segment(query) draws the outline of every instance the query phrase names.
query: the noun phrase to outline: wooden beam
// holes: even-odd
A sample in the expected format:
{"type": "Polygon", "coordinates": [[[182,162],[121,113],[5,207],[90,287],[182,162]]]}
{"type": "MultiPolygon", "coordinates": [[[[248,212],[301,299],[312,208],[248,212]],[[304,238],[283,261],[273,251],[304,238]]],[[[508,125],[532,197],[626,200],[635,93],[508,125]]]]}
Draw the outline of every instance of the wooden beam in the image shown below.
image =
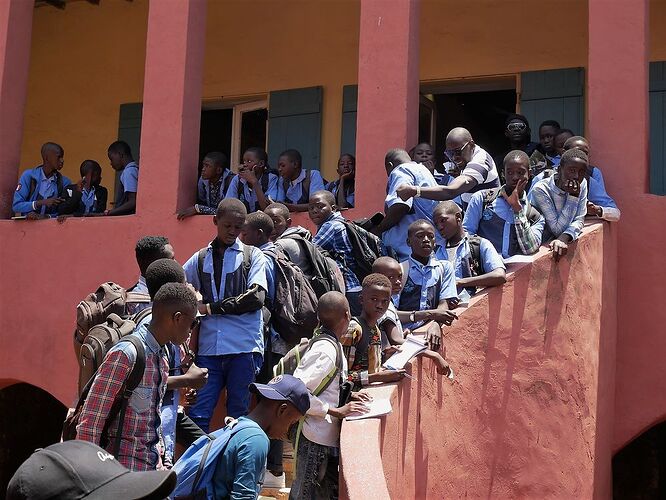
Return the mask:
{"type": "Polygon", "coordinates": [[[59,9],[64,9],[66,4],[66,0],[42,0],[46,3],[50,5],[59,9]]]}

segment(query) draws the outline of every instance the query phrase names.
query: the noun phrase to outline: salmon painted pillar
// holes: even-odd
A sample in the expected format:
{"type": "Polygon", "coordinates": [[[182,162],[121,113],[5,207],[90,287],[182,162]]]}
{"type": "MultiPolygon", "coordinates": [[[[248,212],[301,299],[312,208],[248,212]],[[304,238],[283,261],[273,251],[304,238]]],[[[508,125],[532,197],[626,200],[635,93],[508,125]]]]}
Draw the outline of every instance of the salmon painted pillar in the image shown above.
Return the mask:
{"type": "Polygon", "coordinates": [[[606,498],[610,498],[610,461],[612,453],[647,427],[664,417],[666,405],[666,373],[659,353],[666,351],[663,329],[653,326],[666,324],[666,312],[645,297],[663,297],[663,281],[666,274],[662,265],[664,237],[663,229],[666,225],[666,199],[648,194],[648,130],[648,75],[649,45],[648,32],[649,2],[645,0],[619,2],[615,0],[589,0],[589,32],[587,129],[591,146],[591,162],[602,168],[608,189],[622,211],[622,220],[610,229],[618,232],[617,311],[617,341],[603,331],[600,349],[600,395],[597,427],[595,492],[606,498]],[[611,356],[615,358],[612,368],[604,369],[602,363],[611,356]],[[603,415],[613,415],[613,424],[601,420],[603,415]],[[604,388],[616,387],[611,395],[604,388]]]}
{"type": "Polygon", "coordinates": [[[31,43],[32,19],[34,7],[34,2],[22,0],[2,0],[0,4],[0,218],[5,218],[12,214],[11,207],[18,176],[28,78],[31,43]]]}
{"type": "Polygon", "coordinates": [[[161,0],[150,2],[147,33],[141,145],[141,159],[137,210],[141,215],[156,216],[175,213],[179,205],[193,204],[197,179],[197,170],[206,25],[206,0],[161,0]]]}
{"type": "Polygon", "coordinates": [[[419,0],[361,0],[359,50],[357,121],[357,178],[362,182],[357,182],[357,206],[362,214],[383,210],[384,205],[386,173],[384,167],[384,157],[387,150],[393,148],[410,148],[415,145],[418,137],[419,81],[419,0]]]}

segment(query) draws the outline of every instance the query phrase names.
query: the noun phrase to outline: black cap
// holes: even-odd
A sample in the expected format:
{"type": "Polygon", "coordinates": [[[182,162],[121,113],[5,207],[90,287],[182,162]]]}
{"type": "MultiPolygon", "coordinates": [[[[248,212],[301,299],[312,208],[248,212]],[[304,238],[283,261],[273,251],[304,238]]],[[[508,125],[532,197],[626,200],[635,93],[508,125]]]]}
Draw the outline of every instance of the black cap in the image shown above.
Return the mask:
{"type": "Polygon", "coordinates": [[[255,383],[250,385],[250,391],[272,400],[279,401],[289,402],[304,416],[310,407],[309,393],[308,389],[300,379],[288,374],[284,374],[274,378],[266,384],[259,384],[255,383]]]}
{"type": "Polygon", "coordinates": [[[176,474],[172,471],[161,471],[131,472],[121,464],[107,451],[89,442],[78,440],[73,440],[52,445],[34,452],[19,468],[10,481],[7,491],[6,500],[25,499],[37,500],[56,498],[65,500],[70,499],[106,499],[110,498],[123,499],[165,499],[176,486],[176,474]]]}

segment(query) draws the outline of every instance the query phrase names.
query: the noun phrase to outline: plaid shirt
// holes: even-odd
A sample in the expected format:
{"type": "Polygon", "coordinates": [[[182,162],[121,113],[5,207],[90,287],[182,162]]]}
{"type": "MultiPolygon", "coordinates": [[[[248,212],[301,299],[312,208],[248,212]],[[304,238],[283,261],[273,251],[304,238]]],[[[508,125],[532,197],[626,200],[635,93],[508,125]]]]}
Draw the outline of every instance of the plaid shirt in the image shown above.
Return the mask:
{"type": "Polygon", "coordinates": [[[563,234],[568,234],[573,240],[577,239],[583,229],[585,217],[587,213],[587,182],[581,182],[579,197],[573,196],[559,188],[556,184],[556,174],[538,182],[531,190],[529,194],[530,200],[534,206],[544,217],[549,234],[544,237],[544,242],[552,237],[556,238],[563,234]]]}
{"type": "Polygon", "coordinates": [[[339,212],[333,212],[329,218],[322,223],[313,239],[314,244],[329,252],[333,256],[341,270],[344,278],[347,292],[356,292],[361,290],[361,284],[354,272],[356,265],[355,261],[352,255],[353,249],[347,234],[346,228],[342,222],[344,219],[339,212]]]}
{"type": "Polygon", "coordinates": [[[349,380],[353,382],[357,385],[361,384],[360,372],[366,371],[370,374],[380,371],[382,360],[382,345],[381,332],[377,324],[372,326],[367,325],[365,337],[361,322],[366,323],[361,319],[353,318],[350,323],[347,331],[340,339],[349,369],[349,380]]]}
{"type": "MultiPolygon", "coordinates": [[[[148,329],[147,324],[143,323],[132,333],[143,342],[146,356],[146,364],[144,374],[140,384],[134,391],[127,406],[122,432],[120,450],[116,458],[123,465],[132,471],[143,471],[161,468],[160,454],[158,450],[161,402],[165,392],[168,373],[168,362],[164,348],[160,346],[148,329]]],[[[77,439],[85,440],[99,445],[103,429],[114,401],[119,395],[120,389],[130,374],[137,356],[136,350],[130,342],[120,342],[110,349],[98,370],[83,408],[77,430],[77,439]]],[[[113,449],[118,424],[117,419],[109,426],[107,452],[113,449]]]]}

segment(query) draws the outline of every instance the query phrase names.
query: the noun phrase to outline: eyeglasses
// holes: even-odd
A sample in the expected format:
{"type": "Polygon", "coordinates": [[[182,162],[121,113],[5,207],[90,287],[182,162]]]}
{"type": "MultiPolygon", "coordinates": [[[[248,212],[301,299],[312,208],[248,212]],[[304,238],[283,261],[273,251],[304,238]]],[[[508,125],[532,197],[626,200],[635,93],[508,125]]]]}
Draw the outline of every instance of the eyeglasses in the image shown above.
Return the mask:
{"type": "Polygon", "coordinates": [[[507,125],[506,129],[510,132],[520,132],[524,131],[527,127],[526,123],[520,122],[512,122],[507,125]]]}
{"type": "Polygon", "coordinates": [[[461,156],[463,152],[466,147],[470,144],[470,141],[467,141],[462,147],[454,149],[447,149],[446,148],[445,153],[448,158],[452,160],[455,156],[461,156]]]}

